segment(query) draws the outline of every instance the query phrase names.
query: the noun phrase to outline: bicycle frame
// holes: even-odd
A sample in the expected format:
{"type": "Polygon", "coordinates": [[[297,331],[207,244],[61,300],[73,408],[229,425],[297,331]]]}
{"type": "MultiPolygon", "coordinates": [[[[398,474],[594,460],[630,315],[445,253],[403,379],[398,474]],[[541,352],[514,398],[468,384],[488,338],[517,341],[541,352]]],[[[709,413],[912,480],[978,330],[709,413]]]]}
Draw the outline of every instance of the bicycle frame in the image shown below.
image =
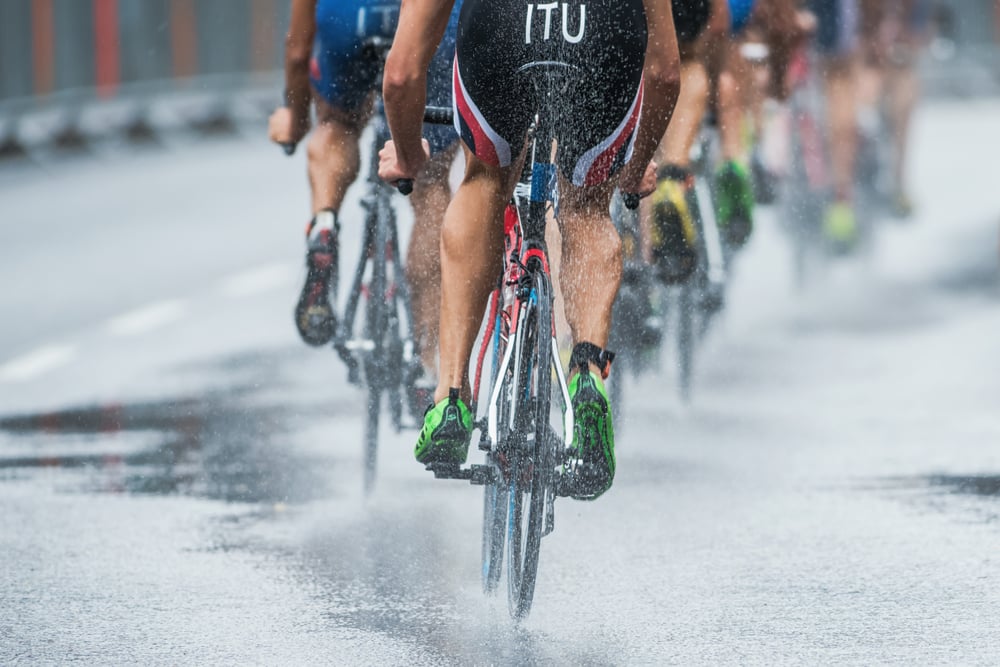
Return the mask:
{"type": "MultiPolygon", "coordinates": [[[[383,393],[387,398],[392,422],[397,431],[402,427],[404,392],[420,368],[419,353],[415,339],[409,287],[401,269],[399,237],[395,213],[392,205],[393,187],[378,177],[378,151],[390,137],[381,96],[380,74],[372,123],[373,139],[367,179],[368,191],[361,203],[366,213],[360,254],[333,347],[347,366],[349,381],[368,390],[365,436],[365,489],[370,492],[374,483],[378,425],[383,393]],[[360,332],[354,331],[363,297],[365,300],[364,321],[360,332]]],[[[371,49],[372,57],[383,61],[389,45],[388,40],[372,39],[365,47],[371,49]]]]}

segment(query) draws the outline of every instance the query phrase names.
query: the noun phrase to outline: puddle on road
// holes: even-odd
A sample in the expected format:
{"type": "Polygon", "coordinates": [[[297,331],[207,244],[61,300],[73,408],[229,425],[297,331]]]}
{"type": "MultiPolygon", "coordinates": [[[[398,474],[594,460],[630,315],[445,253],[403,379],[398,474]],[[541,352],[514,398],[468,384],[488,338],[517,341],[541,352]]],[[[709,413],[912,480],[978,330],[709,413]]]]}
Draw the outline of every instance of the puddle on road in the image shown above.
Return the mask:
{"type": "Polygon", "coordinates": [[[953,493],[980,496],[987,496],[1000,497],[1000,475],[957,476],[941,475],[933,475],[925,478],[929,487],[941,489],[953,493]]]}
{"type": "Polygon", "coordinates": [[[1000,522],[1000,474],[953,475],[937,474],[909,477],[891,477],[878,480],[872,489],[882,491],[889,490],[896,495],[902,492],[905,502],[917,505],[924,509],[939,513],[959,514],[971,518],[974,522],[993,523],[1000,522]]]}
{"type": "Polygon", "coordinates": [[[168,495],[188,495],[235,502],[301,502],[325,493],[324,478],[316,465],[291,452],[287,445],[288,417],[279,407],[248,406],[249,392],[234,391],[197,398],[128,404],[111,404],[0,419],[0,472],[23,479],[26,471],[57,468],[71,474],[63,486],[76,491],[168,495]]]}

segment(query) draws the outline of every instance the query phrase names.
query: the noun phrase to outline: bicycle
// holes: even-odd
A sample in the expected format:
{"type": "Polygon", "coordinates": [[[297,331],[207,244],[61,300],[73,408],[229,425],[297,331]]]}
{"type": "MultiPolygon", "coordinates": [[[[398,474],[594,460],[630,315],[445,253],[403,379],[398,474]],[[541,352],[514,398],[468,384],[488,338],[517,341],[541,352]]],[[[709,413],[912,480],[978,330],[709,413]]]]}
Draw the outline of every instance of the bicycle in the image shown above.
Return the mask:
{"type": "Polygon", "coordinates": [[[693,272],[676,289],[676,331],[678,362],[678,390],[683,401],[689,402],[692,396],[694,368],[697,347],[707,334],[711,323],[724,306],[726,284],[728,280],[730,262],[735,250],[724,243],[716,220],[713,188],[715,160],[718,152],[718,134],[712,120],[708,119],[703,125],[700,138],[694,148],[692,158],[692,171],[695,175],[694,188],[687,190],[687,202],[697,233],[696,251],[697,259],[693,272]]]}
{"type": "MultiPolygon", "coordinates": [[[[542,538],[555,530],[555,498],[570,495],[581,480],[594,474],[557,432],[553,422],[552,400],[562,404],[562,430],[571,439],[574,432],[574,417],[566,375],[560,361],[553,309],[554,296],[544,235],[548,212],[557,212],[557,168],[551,157],[554,129],[546,115],[536,114],[529,131],[529,155],[504,217],[505,246],[502,272],[490,297],[475,367],[471,408],[477,416],[487,359],[491,370],[485,412],[473,425],[480,433],[478,447],[484,454],[486,463],[467,466],[433,464],[426,466],[437,478],[465,480],[484,487],[481,569],[482,588],[487,595],[497,591],[506,561],[508,610],[516,621],[527,617],[533,600],[542,538]]],[[[442,110],[430,109],[425,120],[442,110]]]]}
{"type": "MultiPolygon", "coordinates": [[[[395,188],[378,178],[378,151],[390,137],[381,96],[381,71],[392,40],[382,37],[369,37],[363,44],[363,51],[371,65],[378,68],[374,109],[371,124],[373,138],[367,180],[368,192],[360,201],[365,214],[360,256],[332,345],[347,367],[349,383],[367,390],[363,452],[363,489],[367,495],[373,491],[376,479],[378,435],[384,399],[392,425],[398,433],[405,425],[403,419],[404,407],[422,370],[414,328],[409,289],[401,262],[399,235],[392,200],[395,188]],[[364,313],[359,322],[359,310],[364,313]]],[[[330,296],[333,303],[337,302],[337,282],[334,278],[331,282],[330,296]]],[[[423,406],[409,405],[410,412],[416,415],[423,406]]],[[[286,154],[294,153],[294,146],[285,145],[286,154]]]]}
{"type": "Polygon", "coordinates": [[[623,267],[621,283],[613,306],[609,348],[617,350],[615,361],[616,372],[607,385],[617,431],[621,432],[624,422],[624,387],[627,377],[638,378],[643,372],[657,367],[665,325],[666,294],[657,277],[654,268],[643,259],[638,209],[629,207],[619,191],[612,200],[611,215],[622,240],[623,267]]]}
{"type": "Polygon", "coordinates": [[[798,289],[804,288],[825,256],[822,229],[822,219],[829,200],[830,176],[828,171],[823,126],[824,100],[815,73],[814,57],[804,46],[794,56],[789,66],[788,76],[791,89],[788,105],[789,117],[788,171],[784,176],[780,200],[782,225],[791,239],[794,282],[798,289]]]}

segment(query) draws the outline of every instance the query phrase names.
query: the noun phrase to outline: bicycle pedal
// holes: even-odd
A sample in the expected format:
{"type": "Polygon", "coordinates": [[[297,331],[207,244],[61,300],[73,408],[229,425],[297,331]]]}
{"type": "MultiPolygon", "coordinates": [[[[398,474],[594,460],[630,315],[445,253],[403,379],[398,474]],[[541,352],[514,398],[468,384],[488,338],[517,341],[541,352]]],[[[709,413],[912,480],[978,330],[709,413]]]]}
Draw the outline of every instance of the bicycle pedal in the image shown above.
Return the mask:
{"type": "Polygon", "coordinates": [[[472,479],[473,475],[472,469],[463,469],[459,464],[445,463],[429,463],[424,468],[432,473],[436,479],[472,479]]]}
{"type": "Polygon", "coordinates": [[[492,443],[490,439],[486,430],[482,428],[481,432],[481,436],[478,444],[478,448],[480,451],[489,452],[492,448],[492,443]]]}

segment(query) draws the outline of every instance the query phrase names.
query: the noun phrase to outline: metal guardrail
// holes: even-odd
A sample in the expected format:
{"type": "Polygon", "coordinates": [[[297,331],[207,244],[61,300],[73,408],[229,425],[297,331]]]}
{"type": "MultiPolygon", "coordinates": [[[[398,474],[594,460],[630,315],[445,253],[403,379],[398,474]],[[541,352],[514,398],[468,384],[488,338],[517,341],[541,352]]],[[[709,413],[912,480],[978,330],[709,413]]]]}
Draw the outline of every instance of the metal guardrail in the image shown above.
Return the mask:
{"type": "MultiPolygon", "coordinates": [[[[107,129],[109,115],[115,118],[115,127],[130,137],[143,139],[171,113],[158,113],[168,106],[174,109],[174,121],[200,128],[221,128],[257,105],[261,114],[274,103],[280,84],[283,44],[290,13],[291,0],[0,0],[0,156],[22,153],[40,142],[72,147],[84,141],[84,136],[107,129]]],[[[932,96],[1000,95],[1000,0],[932,0],[949,14],[950,41],[955,50],[948,58],[926,57],[922,64],[926,93],[932,96]]]]}
{"type": "Polygon", "coordinates": [[[151,124],[150,112],[167,98],[180,98],[190,106],[198,99],[204,108],[192,122],[206,123],[257,96],[277,88],[290,7],[289,0],[0,0],[0,153],[16,153],[46,134],[37,128],[45,126],[52,141],[72,144],[84,133],[81,125],[94,106],[127,107],[117,115],[125,119],[124,129],[140,137],[142,126],[151,124]]]}

